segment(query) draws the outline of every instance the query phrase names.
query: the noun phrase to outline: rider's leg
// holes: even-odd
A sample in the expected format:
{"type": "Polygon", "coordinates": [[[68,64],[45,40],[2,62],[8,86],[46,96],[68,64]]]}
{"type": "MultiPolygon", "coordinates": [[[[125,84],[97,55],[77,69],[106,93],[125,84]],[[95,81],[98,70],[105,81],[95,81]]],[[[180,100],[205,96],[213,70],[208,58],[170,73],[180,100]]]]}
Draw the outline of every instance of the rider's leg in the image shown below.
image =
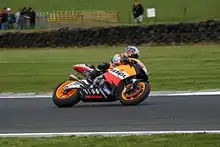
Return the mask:
{"type": "Polygon", "coordinates": [[[99,71],[96,69],[92,71],[88,77],[87,80],[89,83],[92,83],[96,76],[97,78],[99,71]]]}
{"type": "Polygon", "coordinates": [[[98,69],[93,70],[88,77],[87,80],[89,83],[92,83],[95,78],[101,73],[107,70],[110,66],[110,64],[108,63],[102,63],[98,65],[97,68],[98,69]]]}

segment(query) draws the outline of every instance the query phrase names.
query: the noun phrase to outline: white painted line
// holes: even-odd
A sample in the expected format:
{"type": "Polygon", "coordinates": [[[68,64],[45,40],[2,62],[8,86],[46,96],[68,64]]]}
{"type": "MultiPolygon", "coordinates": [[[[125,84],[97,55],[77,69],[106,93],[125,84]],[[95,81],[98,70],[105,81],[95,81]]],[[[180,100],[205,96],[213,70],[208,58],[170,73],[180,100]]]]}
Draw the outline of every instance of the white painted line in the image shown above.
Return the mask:
{"type": "Polygon", "coordinates": [[[10,96],[0,96],[0,99],[45,99],[52,98],[52,96],[50,95],[38,95],[24,96],[12,95],[10,96]]]}
{"type": "MultiPolygon", "coordinates": [[[[215,96],[220,95],[220,90],[216,91],[203,91],[187,92],[185,91],[181,92],[177,92],[173,91],[169,92],[151,92],[149,96],[152,97],[161,97],[165,96],[163,97],[170,96],[215,96]]],[[[39,94],[31,93],[2,93],[4,94],[0,94],[0,99],[22,99],[39,98],[52,98],[52,93],[39,94]]]]}
{"type": "Polygon", "coordinates": [[[19,99],[23,99],[38,98],[52,98],[52,93],[0,93],[0,99],[16,99],[14,98],[19,99]]]}
{"type": "Polygon", "coordinates": [[[220,130],[198,130],[196,131],[134,131],[116,132],[72,132],[54,133],[10,133],[0,134],[0,137],[49,137],[66,136],[121,136],[138,135],[145,135],[162,134],[190,134],[201,133],[216,134],[220,134],[220,130]]]}

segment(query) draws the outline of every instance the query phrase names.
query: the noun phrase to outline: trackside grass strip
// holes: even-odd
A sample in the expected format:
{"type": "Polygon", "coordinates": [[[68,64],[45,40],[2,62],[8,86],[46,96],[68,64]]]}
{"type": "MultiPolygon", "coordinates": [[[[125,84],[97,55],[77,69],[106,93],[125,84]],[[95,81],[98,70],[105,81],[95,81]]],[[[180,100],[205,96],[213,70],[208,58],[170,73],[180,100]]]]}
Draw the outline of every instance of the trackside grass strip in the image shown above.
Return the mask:
{"type": "Polygon", "coordinates": [[[22,139],[14,138],[1,138],[0,141],[0,146],[3,147],[59,147],[63,146],[68,147],[220,147],[220,135],[212,134],[189,134],[185,135],[181,134],[182,135],[163,135],[141,136],[135,136],[113,137],[66,137],[44,138],[20,138],[22,139]]]}
{"type": "MultiPolygon", "coordinates": [[[[157,17],[156,22],[170,21],[174,21],[195,20],[203,20],[215,18],[220,18],[220,12],[219,8],[220,2],[219,0],[180,0],[165,0],[167,1],[159,0],[142,0],[141,2],[145,9],[150,8],[156,8],[157,17]],[[183,11],[185,7],[187,10],[183,11]]],[[[125,0],[127,1],[119,0],[104,1],[102,0],[62,0],[62,2],[59,0],[53,0],[53,4],[49,1],[41,0],[29,1],[31,0],[18,0],[20,1],[12,0],[5,0],[1,2],[1,7],[11,7],[15,12],[19,8],[29,5],[38,12],[41,11],[47,12],[51,12],[54,10],[85,10],[90,11],[94,10],[113,11],[119,11],[119,19],[120,23],[129,23],[129,17],[131,17],[133,0],[125,0]]]]}
{"type": "MultiPolygon", "coordinates": [[[[66,79],[69,73],[73,72],[72,67],[73,64],[84,63],[90,63],[96,65],[101,62],[110,61],[111,58],[115,53],[124,51],[124,46],[118,47],[98,47],[76,48],[62,48],[54,49],[50,48],[40,49],[0,49],[0,92],[50,92],[56,87],[58,83],[66,79]]],[[[147,67],[149,71],[151,85],[153,91],[164,90],[196,90],[220,88],[220,45],[208,45],[204,46],[182,46],[152,47],[142,46],[140,47],[141,59],[147,67]]]]}

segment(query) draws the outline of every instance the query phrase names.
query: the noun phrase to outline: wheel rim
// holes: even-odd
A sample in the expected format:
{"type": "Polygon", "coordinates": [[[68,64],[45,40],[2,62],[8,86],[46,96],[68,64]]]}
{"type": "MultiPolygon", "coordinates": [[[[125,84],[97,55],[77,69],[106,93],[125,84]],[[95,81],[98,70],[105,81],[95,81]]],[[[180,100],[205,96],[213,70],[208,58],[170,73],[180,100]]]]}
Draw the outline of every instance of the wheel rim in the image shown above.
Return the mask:
{"type": "Polygon", "coordinates": [[[122,93],[122,98],[125,100],[130,100],[128,101],[134,100],[139,98],[141,94],[142,95],[143,94],[146,88],[145,84],[142,82],[138,82],[137,85],[134,90],[131,90],[133,91],[129,94],[126,94],[126,92],[127,88],[131,85],[127,85],[124,89],[122,93]]]}
{"type": "Polygon", "coordinates": [[[65,81],[64,83],[59,86],[56,92],[56,95],[58,99],[67,99],[73,95],[77,92],[77,89],[71,89],[67,91],[68,92],[64,94],[63,91],[62,93],[63,87],[64,87],[70,83],[74,81],[65,81]]]}

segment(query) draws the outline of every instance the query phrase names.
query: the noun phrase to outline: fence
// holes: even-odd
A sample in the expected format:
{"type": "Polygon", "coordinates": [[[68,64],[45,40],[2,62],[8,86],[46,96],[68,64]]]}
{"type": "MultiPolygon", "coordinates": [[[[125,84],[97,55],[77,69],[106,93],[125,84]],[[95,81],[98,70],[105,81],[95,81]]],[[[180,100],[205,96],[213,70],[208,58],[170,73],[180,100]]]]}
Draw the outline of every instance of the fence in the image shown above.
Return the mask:
{"type": "Polygon", "coordinates": [[[97,10],[99,11],[63,11],[45,12],[38,12],[37,15],[37,26],[41,28],[46,28],[56,25],[59,27],[63,25],[72,25],[75,23],[93,22],[94,24],[95,22],[102,23],[118,23],[119,21],[119,13],[114,11],[110,12],[105,11],[101,11],[97,10]]]}

